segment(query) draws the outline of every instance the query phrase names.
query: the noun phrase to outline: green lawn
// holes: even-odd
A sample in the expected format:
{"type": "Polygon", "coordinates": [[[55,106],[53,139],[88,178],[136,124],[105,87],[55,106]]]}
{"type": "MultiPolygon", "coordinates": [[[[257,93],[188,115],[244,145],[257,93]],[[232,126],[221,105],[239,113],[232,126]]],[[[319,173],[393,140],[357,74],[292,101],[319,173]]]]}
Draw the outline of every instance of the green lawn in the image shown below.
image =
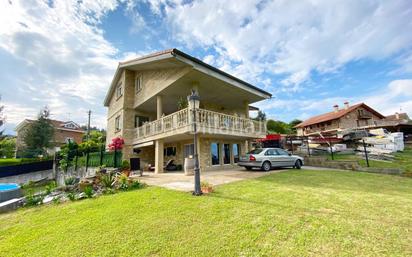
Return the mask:
{"type": "Polygon", "coordinates": [[[215,193],[202,197],[194,197],[189,194],[155,187],[76,202],[21,210],[13,213],[0,215],[0,256],[208,256],[396,256],[412,256],[412,178],[366,173],[292,170],[252,180],[238,182],[217,187],[215,193]]]}

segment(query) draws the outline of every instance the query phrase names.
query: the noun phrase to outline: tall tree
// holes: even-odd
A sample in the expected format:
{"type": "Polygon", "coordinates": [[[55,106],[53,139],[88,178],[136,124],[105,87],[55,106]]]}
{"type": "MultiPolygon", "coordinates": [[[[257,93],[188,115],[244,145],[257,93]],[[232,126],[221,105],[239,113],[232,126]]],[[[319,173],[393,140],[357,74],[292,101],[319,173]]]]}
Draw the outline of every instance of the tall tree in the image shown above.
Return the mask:
{"type": "Polygon", "coordinates": [[[24,140],[26,147],[27,152],[33,154],[31,155],[45,154],[48,147],[50,147],[53,139],[54,133],[54,128],[49,118],[50,112],[46,106],[45,108],[41,110],[38,116],[38,119],[29,124],[26,131],[24,136],[24,140]]]}
{"type": "Polygon", "coordinates": [[[288,124],[281,121],[277,121],[270,119],[267,122],[267,129],[269,133],[274,133],[285,134],[289,133],[290,129],[288,124]]]}
{"type": "Polygon", "coordinates": [[[6,137],[2,139],[0,139],[0,158],[4,158],[3,157],[7,158],[11,158],[14,156],[16,148],[16,139],[11,137],[6,137]]]}
{"type": "Polygon", "coordinates": [[[295,128],[294,127],[302,122],[302,120],[296,119],[295,119],[290,122],[289,123],[290,130],[294,133],[296,133],[297,129],[295,128]]]}
{"type": "Polygon", "coordinates": [[[257,116],[254,118],[252,119],[259,121],[265,121],[266,119],[266,114],[262,111],[259,110],[257,116]]]}

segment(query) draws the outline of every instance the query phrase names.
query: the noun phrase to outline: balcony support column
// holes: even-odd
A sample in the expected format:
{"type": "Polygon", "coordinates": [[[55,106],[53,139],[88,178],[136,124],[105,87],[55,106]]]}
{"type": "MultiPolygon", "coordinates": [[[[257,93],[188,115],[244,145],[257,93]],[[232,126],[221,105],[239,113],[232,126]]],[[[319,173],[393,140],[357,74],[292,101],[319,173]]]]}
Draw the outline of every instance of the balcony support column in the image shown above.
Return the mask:
{"type": "Polygon", "coordinates": [[[160,119],[161,118],[163,114],[163,110],[162,108],[163,104],[162,101],[162,97],[161,95],[157,95],[156,98],[157,115],[157,119],[160,119]]]}
{"type": "Polygon", "coordinates": [[[155,174],[162,173],[164,172],[164,143],[162,139],[160,139],[155,141],[155,174]]]}

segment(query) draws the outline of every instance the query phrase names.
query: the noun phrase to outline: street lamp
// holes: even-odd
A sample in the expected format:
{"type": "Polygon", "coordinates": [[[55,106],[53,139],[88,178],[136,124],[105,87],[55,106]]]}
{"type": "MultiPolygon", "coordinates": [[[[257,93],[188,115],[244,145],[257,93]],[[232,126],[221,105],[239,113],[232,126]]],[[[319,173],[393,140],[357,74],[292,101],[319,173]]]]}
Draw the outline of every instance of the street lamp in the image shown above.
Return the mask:
{"type": "Polygon", "coordinates": [[[189,106],[189,108],[193,113],[193,118],[192,123],[193,121],[194,141],[194,159],[195,163],[194,170],[194,182],[195,186],[194,190],[193,195],[198,196],[202,195],[200,184],[200,174],[199,163],[197,147],[197,134],[196,113],[196,109],[199,108],[200,98],[196,91],[192,89],[191,95],[187,97],[189,106]]]}

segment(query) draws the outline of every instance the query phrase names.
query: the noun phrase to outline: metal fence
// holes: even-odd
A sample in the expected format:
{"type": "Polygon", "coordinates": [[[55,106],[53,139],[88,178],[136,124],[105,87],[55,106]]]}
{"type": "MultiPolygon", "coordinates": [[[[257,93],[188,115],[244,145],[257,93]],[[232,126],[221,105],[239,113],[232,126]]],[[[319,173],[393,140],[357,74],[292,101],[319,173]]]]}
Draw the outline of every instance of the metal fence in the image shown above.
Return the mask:
{"type": "Polygon", "coordinates": [[[70,150],[66,156],[57,155],[56,158],[58,164],[62,169],[67,171],[68,168],[74,168],[75,171],[80,167],[86,167],[86,171],[88,167],[98,167],[100,166],[113,167],[117,168],[120,167],[122,159],[122,151],[116,151],[108,152],[103,150],[96,152],[88,152],[84,153],[77,150],[70,150]]]}

